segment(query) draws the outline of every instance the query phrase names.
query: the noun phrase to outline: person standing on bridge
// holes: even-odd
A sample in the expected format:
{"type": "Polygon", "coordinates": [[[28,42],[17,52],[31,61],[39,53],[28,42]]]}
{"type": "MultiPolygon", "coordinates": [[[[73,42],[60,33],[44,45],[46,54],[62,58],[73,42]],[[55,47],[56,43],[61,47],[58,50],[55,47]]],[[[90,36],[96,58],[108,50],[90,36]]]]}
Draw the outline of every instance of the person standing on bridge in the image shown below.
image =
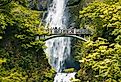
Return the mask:
{"type": "Polygon", "coordinates": [[[54,29],[54,34],[58,34],[58,28],[56,26],[54,29]]]}

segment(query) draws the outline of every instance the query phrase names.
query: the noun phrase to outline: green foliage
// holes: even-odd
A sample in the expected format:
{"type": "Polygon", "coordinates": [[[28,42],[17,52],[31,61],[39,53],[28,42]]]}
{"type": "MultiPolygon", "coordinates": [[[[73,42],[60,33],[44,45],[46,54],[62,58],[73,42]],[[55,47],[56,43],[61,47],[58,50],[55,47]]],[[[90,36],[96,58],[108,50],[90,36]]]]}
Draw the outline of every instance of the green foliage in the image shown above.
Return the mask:
{"type": "Polygon", "coordinates": [[[93,39],[95,37],[101,37],[106,38],[111,40],[115,39],[113,38],[116,38],[111,35],[111,31],[116,28],[118,28],[118,30],[121,26],[120,22],[121,18],[121,13],[120,15],[121,11],[121,6],[115,5],[110,5],[100,2],[95,2],[89,5],[89,6],[82,11],[80,11],[80,13],[81,25],[79,26],[85,26],[90,28],[93,29],[94,33],[93,39]]]}
{"type": "Polygon", "coordinates": [[[87,42],[82,44],[77,43],[75,46],[77,52],[75,53],[79,54],[75,57],[80,63],[80,69],[77,74],[77,80],[81,79],[80,80],[80,82],[121,82],[121,28],[121,10],[120,1],[116,0],[107,0],[103,2],[95,2],[91,4],[87,7],[80,11],[80,27],[85,27],[94,31],[94,35],[91,38],[92,41],[87,42]]]}
{"type": "Polygon", "coordinates": [[[46,56],[43,50],[44,48],[45,50],[44,42],[36,39],[38,35],[42,35],[44,32],[42,31],[43,27],[44,26],[39,27],[40,21],[40,14],[39,12],[34,10],[31,10],[26,6],[27,4],[23,2],[27,0],[23,0],[20,1],[16,0],[12,0],[11,2],[1,6],[0,15],[1,20],[0,21],[0,82],[53,82],[53,79],[55,71],[53,70],[52,69],[48,63],[46,56]]]}
{"type": "Polygon", "coordinates": [[[117,5],[121,5],[121,0],[104,0],[105,3],[111,5],[115,5],[113,4],[117,5]]]}
{"type": "Polygon", "coordinates": [[[14,1],[18,4],[24,6],[24,7],[28,7],[29,5],[29,0],[12,0],[14,1]]]}
{"type": "Polygon", "coordinates": [[[99,81],[103,82],[101,81],[111,82],[108,80],[114,81],[118,81],[120,82],[121,78],[121,71],[120,73],[121,69],[120,67],[121,65],[121,51],[120,53],[121,49],[121,45],[117,44],[109,44],[106,40],[102,39],[99,39],[94,42],[88,42],[82,45],[85,47],[85,50],[83,50],[83,56],[81,60],[80,61],[81,65],[81,69],[79,70],[77,78],[78,76],[81,80],[82,81],[89,81],[94,82],[99,81]]]}
{"type": "Polygon", "coordinates": [[[73,68],[68,68],[70,69],[65,69],[64,72],[67,73],[71,73],[75,71],[75,69],[73,68]]]}

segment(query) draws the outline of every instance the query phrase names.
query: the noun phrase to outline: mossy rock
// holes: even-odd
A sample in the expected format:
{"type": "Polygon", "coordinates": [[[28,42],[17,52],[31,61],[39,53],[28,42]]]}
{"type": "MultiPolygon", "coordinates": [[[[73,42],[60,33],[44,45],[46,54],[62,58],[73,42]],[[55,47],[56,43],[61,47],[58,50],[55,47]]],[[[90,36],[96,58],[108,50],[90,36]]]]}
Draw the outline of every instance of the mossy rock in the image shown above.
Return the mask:
{"type": "Polygon", "coordinates": [[[64,72],[67,73],[71,73],[75,71],[75,69],[73,68],[68,68],[70,69],[65,69],[64,72]]]}

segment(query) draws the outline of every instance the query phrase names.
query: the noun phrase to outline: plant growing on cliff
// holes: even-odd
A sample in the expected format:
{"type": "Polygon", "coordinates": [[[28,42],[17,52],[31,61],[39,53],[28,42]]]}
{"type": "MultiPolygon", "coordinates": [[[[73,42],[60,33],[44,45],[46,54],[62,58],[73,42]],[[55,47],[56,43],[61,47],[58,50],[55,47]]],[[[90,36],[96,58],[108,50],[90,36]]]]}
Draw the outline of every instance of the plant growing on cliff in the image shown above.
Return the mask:
{"type": "Polygon", "coordinates": [[[121,82],[121,51],[121,39],[120,41],[121,33],[121,5],[115,5],[120,3],[116,1],[116,4],[112,5],[108,4],[110,3],[99,2],[95,2],[91,4],[86,8],[85,8],[81,11],[80,12],[80,16],[81,22],[80,26],[86,26],[94,31],[94,35],[91,38],[92,41],[90,42],[82,43],[84,44],[80,46],[80,51],[77,52],[80,53],[81,57],[78,57],[80,64],[80,69],[77,74],[77,78],[80,79],[81,82],[88,82],[86,81],[95,82],[121,82]]]}
{"type": "MultiPolygon", "coordinates": [[[[2,11],[0,11],[0,52],[0,82],[49,82],[53,82],[53,76],[55,72],[53,71],[48,63],[46,56],[43,50],[44,48],[45,50],[44,42],[39,40],[36,40],[36,36],[43,34],[43,32],[41,29],[44,27],[38,27],[40,23],[40,14],[38,11],[32,10],[26,7],[25,4],[21,4],[16,0],[12,0],[9,4],[8,2],[5,6],[1,5],[3,6],[0,5],[0,9],[1,7],[2,11]]],[[[6,1],[8,0],[3,0],[6,1]]],[[[26,0],[22,0],[24,1],[26,0]]],[[[20,2],[22,2],[21,0],[20,2]]]]}

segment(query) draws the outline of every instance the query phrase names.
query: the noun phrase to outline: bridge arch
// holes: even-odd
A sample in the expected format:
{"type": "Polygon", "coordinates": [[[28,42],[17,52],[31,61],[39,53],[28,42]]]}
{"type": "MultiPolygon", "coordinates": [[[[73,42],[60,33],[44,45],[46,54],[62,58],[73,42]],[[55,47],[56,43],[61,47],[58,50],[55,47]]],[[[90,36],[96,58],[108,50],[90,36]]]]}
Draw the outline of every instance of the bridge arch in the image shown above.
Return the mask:
{"type": "Polygon", "coordinates": [[[86,42],[89,41],[84,38],[76,35],[51,35],[53,36],[49,36],[44,39],[44,41],[48,41],[47,40],[59,37],[71,37],[79,39],[86,42]]]}

